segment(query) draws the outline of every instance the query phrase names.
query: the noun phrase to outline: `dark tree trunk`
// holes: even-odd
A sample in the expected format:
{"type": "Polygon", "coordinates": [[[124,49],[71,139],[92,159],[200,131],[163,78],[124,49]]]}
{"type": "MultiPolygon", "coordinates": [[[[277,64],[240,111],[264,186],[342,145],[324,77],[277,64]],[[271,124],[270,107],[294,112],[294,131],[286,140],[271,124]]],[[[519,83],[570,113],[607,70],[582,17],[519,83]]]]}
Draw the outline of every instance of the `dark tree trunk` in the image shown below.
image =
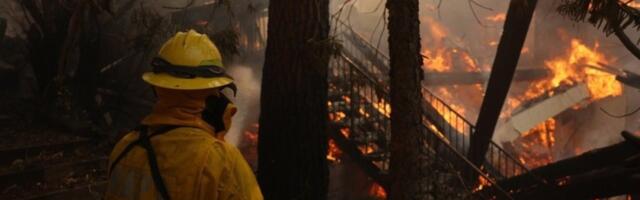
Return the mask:
{"type": "Polygon", "coordinates": [[[329,58],[329,0],[310,0],[306,1],[288,0],[271,0],[269,8],[268,38],[263,73],[262,84],[259,147],[259,158],[258,179],[265,198],[269,200],[304,199],[325,199],[328,187],[328,169],[326,157],[328,140],[327,133],[328,118],[327,103],[328,87],[327,78],[329,58]]]}
{"type": "Polygon", "coordinates": [[[2,41],[4,37],[6,30],[7,26],[7,22],[6,19],[0,17],[0,44],[2,44],[2,41]]]}
{"type": "MultiPolygon", "coordinates": [[[[41,10],[38,8],[36,0],[26,0],[21,2],[21,4],[29,15],[33,17],[33,23],[27,32],[27,39],[30,43],[30,51],[29,58],[32,63],[37,80],[40,92],[52,92],[51,86],[58,69],[58,62],[62,47],[67,34],[67,28],[71,14],[58,4],[58,2],[50,1],[42,1],[43,5],[41,10]]],[[[40,99],[44,102],[51,102],[52,94],[40,94],[46,99],[40,99]]]]}
{"type": "Polygon", "coordinates": [[[503,33],[500,40],[487,87],[479,114],[475,133],[471,136],[470,147],[468,155],[469,159],[477,166],[481,166],[484,162],[486,153],[493,135],[498,119],[507,95],[520,57],[520,53],[524,44],[537,2],[537,0],[511,0],[506,16],[503,33]]]}
{"type": "Polygon", "coordinates": [[[391,186],[389,193],[389,199],[424,199],[428,180],[424,175],[427,164],[422,153],[424,146],[422,142],[421,106],[423,102],[421,90],[422,73],[422,58],[420,54],[421,47],[419,31],[419,0],[388,0],[386,5],[389,12],[389,33],[390,61],[391,68],[390,73],[391,117],[391,129],[392,133],[390,146],[391,154],[390,172],[391,186]]]}

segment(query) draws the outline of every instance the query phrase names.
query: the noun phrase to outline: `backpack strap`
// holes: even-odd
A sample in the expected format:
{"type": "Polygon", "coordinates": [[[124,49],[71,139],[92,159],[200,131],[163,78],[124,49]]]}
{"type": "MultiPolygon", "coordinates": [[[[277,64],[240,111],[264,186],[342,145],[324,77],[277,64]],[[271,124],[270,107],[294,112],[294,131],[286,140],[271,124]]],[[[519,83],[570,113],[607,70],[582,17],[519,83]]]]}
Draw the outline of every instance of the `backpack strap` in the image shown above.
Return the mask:
{"type": "Polygon", "coordinates": [[[137,128],[139,135],[138,139],[129,144],[125,148],[118,156],[114,161],[109,168],[109,176],[110,176],[115,167],[134,147],[139,145],[145,149],[147,153],[150,168],[152,177],[156,188],[164,200],[170,200],[170,197],[168,191],[160,173],[154,148],[152,146],[150,140],[153,137],[162,134],[179,127],[180,126],[164,126],[160,128],[151,134],[148,134],[148,126],[143,125],[137,128]]]}

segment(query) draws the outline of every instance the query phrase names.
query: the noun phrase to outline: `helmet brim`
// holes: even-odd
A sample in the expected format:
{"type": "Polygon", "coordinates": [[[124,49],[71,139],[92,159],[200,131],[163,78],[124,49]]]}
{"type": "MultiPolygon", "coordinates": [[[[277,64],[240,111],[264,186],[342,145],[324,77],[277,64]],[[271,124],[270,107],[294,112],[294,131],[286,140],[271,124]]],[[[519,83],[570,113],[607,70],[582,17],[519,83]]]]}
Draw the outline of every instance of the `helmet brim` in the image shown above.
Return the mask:
{"type": "Polygon", "coordinates": [[[154,86],[163,88],[179,90],[192,90],[207,89],[216,88],[228,85],[233,83],[233,79],[226,77],[220,77],[206,78],[202,77],[188,78],[178,78],[165,73],[158,73],[148,72],[143,74],[142,79],[146,82],[154,86]]]}

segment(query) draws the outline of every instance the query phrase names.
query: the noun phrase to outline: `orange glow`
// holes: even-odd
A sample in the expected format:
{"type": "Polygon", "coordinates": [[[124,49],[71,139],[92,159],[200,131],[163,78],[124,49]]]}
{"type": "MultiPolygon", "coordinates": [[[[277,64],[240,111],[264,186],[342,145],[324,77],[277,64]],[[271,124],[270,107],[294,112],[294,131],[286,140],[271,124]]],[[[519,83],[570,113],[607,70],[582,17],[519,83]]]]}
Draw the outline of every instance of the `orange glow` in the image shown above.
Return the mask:
{"type": "Polygon", "coordinates": [[[638,9],[639,7],[640,9],[640,3],[635,1],[635,0],[630,1],[626,0],[621,0],[620,2],[630,7],[638,9]]]}
{"type": "Polygon", "coordinates": [[[376,183],[373,183],[369,191],[369,194],[377,199],[387,199],[387,195],[386,192],[383,187],[376,183]]]}
{"type": "Polygon", "coordinates": [[[492,16],[485,17],[485,19],[493,22],[502,22],[506,20],[506,14],[504,13],[500,13],[496,14],[492,16]]]}
{"type": "Polygon", "coordinates": [[[432,18],[429,17],[429,18],[424,19],[429,26],[429,30],[431,34],[431,37],[436,41],[442,40],[442,39],[446,38],[448,33],[447,34],[446,28],[438,22],[432,18]]]}
{"type": "Polygon", "coordinates": [[[444,100],[448,104],[449,108],[448,108],[439,101],[435,100],[429,102],[437,112],[441,116],[453,127],[460,133],[467,134],[469,127],[466,127],[462,120],[459,116],[464,116],[465,112],[466,112],[465,107],[451,102],[456,97],[446,89],[448,88],[441,87],[436,90],[438,97],[444,100]],[[456,111],[452,112],[451,110],[456,111]]]}

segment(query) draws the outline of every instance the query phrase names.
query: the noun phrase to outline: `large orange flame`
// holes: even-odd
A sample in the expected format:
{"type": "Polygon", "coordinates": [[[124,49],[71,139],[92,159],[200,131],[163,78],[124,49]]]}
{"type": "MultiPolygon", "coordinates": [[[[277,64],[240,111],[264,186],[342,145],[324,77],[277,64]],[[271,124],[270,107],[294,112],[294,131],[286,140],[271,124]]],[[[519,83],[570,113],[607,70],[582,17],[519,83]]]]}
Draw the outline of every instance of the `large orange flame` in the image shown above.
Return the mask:
{"type": "Polygon", "coordinates": [[[536,96],[547,90],[558,87],[562,84],[572,85],[583,81],[587,86],[592,97],[591,100],[597,100],[611,96],[618,96],[622,94],[622,85],[616,81],[616,76],[593,68],[600,66],[600,63],[609,64],[609,60],[601,53],[597,51],[599,45],[596,43],[593,48],[589,48],[578,39],[572,39],[570,48],[565,56],[555,58],[545,62],[546,68],[550,70],[553,76],[550,81],[543,81],[538,83],[527,95],[529,97],[536,96]]]}

